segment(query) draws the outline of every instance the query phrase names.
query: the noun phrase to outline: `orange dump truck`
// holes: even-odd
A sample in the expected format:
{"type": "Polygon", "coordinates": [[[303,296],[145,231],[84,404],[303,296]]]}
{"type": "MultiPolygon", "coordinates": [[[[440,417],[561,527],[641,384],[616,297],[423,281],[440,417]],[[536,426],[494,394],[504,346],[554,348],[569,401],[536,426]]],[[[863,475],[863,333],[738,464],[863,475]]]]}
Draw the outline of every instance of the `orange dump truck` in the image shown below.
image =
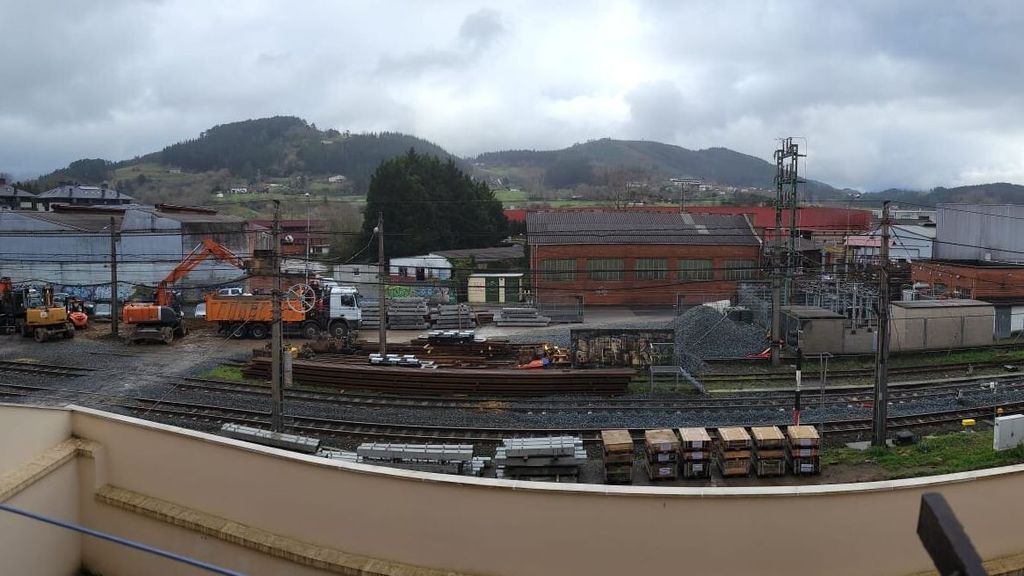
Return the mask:
{"type": "MultiPolygon", "coordinates": [[[[210,322],[218,322],[221,331],[239,337],[265,338],[269,335],[272,318],[272,299],[270,295],[228,296],[207,295],[206,300],[206,320],[210,322]]],[[[306,319],[303,312],[294,310],[283,302],[281,308],[283,322],[287,324],[303,323],[306,319]]],[[[319,329],[314,322],[314,338],[319,329]]]]}
{"type": "MultiPolygon", "coordinates": [[[[340,339],[346,337],[350,330],[357,330],[361,321],[361,313],[356,290],[349,287],[334,286],[326,288],[317,294],[315,305],[307,312],[299,311],[298,299],[283,300],[281,305],[283,328],[286,333],[298,335],[308,339],[316,339],[322,331],[340,339]]],[[[211,294],[206,296],[206,310],[205,317],[208,322],[218,322],[220,331],[238,338],[265,338],[269,336],[272,322],[272,297],[268,295],[227,296],[211,294]]]]}

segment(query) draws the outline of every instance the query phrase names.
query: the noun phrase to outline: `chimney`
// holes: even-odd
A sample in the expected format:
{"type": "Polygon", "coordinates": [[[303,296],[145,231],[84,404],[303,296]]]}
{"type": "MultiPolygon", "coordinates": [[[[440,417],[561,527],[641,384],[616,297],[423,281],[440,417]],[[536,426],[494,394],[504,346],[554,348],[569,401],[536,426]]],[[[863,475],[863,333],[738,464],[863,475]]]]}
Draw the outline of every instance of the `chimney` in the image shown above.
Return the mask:
{"type": "Polygon", "coordinates": [[[5,186],[7,183],[6,178],[2,177],[0,177],[0,186],[5,186]]]}

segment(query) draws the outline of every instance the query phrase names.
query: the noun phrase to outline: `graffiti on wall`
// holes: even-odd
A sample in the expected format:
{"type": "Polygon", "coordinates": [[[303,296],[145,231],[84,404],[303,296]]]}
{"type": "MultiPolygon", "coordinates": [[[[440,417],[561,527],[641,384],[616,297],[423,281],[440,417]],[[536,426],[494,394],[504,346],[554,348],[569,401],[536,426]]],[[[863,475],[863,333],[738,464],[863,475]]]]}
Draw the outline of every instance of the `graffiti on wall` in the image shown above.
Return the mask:
{"type": "Polygon", "coordinates": [[[385,288],[387,298],[423,298],[433,304],[446,303],[456,303],[455,294],[451,287],[446,286],[428,285],[387,285],[385,288]]]}

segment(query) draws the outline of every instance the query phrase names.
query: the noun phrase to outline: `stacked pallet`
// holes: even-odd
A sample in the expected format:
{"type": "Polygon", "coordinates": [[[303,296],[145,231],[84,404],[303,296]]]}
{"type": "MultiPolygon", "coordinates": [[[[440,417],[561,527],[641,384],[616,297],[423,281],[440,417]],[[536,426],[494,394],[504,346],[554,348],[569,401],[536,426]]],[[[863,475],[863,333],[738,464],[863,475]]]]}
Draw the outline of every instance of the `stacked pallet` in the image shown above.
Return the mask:
{"type": "Polygon", "coordinates": [[[777,476],[784,475],[786,467],[786,440],[781,430],[776,426],[768,426],[764,427],[751,427],[751,434],[754,439],[755,456],[754,465],[755,473],[758,477],[777,476]]]}
{"type": "Polygon", "coordinates": [[[576,482],[579,474],[579,467],[588,460],[581,438],[568,436],[542,438],[521,438],[503,439],[502,445],[497,448],[494,460],[496,468],[496,477],[501,478],[561,482],[576,482]]]}
{"type": "Polygon", "coordinates": [[[469,305],[464,304],[450,305],[443,304],[438,306],[435,312],[430,315],[435,329],[448,330],[461,330],[474,328],[476,324],[473,312],[469,305]]]}
{"type": "Polygon", "coordinates": [[[679,441],[672,429],[659,429],[645,431],[645,464],[650,480],[673,480],[677,478],[679,441]]]}
{"type": "Polygon", "coordinates": [[[499,313],[495,315],[494,320],[495,324],[500,327],[508,326],[513,327],[517,326],[538,327],[548,326],[551,321],[549,317],[541,316],[536,308],[513,307],[511,308],[502,308],[499,313]]]}
{"type": "Polygon", "coordinates": [[[393,298],[388,300],[387,316],[388,328],[395,330],[423,330],[428,328],[427,319],[429,311],[425,298],[393,298]]]}
{"type": "Polygon", "coordinates": [[[817,430],[812,426],[788,426],[786,434],[788,438],[787,449],[787,457],[791,469],[795,475],[815,474],[820,472],[820,440],[817,430]]]}
{"type": "Polygon", "coordinates": [[[743,427],[726,427],[718,429],[718,440],[715,446],[715,461],[721,474],[725,477],[734,476],[748,476],[751,468],[751,437],[743,427]]]}
{"type": "Polygon", "coordinates": [[[704,428],[680,428],[679,432],[681,439],[679,455],[680,459],[680,470],[683,477],[687,479],[709,478],[711,474],[711,437],[704,428]]]}
{"type": "Polygon", "coordinates": [[[361,320],[360,327],[365,329],[372,328],[379,328],[380,324],[380,308],[379,301],[373,300],[366,300],[361,305],[361,320]]]}
{"type": "Polygon", "coordinates": [[[632,480],[634,449],[632,438],[628,430],[622,429],[603,430],[601,434],[605,475],[605,481],[609,484],[630,484],[632,480]]]}

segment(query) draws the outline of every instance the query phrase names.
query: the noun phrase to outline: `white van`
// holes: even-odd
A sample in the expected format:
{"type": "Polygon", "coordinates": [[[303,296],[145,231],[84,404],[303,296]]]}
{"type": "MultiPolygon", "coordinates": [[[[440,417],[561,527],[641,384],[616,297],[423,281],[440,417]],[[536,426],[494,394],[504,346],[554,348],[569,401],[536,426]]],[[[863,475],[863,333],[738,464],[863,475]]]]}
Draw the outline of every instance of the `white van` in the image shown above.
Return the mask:
{"type": "Polygon", "coordinates": [[[223,288],[218,291],[219,296],[239,296],[243,295],[243,289],[239,287],[230,287],[228,288],[223,288]]]}

